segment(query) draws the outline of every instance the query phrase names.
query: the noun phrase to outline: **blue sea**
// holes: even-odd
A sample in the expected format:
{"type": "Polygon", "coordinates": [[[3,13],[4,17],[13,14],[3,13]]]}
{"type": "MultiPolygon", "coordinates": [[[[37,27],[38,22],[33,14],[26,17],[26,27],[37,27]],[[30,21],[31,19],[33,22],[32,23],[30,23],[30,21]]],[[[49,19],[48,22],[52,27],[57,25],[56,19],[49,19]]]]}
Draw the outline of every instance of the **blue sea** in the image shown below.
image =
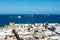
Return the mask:
{"type": "Polygon", "coordinates": [[[60,14],[0,14],[0,26],[7,25],[9,25],[10,22],[19,23],[25,23],[23,24],[27,23],[29,24],[32,23],[30,24],[38,23],[42,23],[46,22],[51,23],[60,23],[60,14]]]}

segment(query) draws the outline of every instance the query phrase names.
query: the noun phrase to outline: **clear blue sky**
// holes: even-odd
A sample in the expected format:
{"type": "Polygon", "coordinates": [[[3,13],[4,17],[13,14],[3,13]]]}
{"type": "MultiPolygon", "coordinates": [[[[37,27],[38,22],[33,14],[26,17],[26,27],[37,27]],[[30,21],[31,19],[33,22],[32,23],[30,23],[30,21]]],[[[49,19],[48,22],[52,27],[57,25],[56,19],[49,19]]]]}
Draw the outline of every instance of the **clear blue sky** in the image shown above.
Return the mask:
{"type": "Polygon", "coordinates": [[[17,13],[34,13],[45,12],[43,14],[47,13],[56,12],[60,13],[60,0],[0,0],[0,14],[3,13],[3,14],[8,13],[14,13],[12,14],[17,13]]]}

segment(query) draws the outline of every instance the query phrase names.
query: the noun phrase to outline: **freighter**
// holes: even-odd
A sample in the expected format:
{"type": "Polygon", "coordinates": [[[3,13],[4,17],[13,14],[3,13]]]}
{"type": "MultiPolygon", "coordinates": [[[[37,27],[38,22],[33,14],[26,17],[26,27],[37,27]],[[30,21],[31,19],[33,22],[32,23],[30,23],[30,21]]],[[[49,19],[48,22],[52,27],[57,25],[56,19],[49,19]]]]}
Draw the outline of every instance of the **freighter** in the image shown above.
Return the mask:
{"type": "Polygon", "coordinates": [[[11,21],[10,25],[4,25],[2,29],[0,29],[0,40],[60,40],[60,24],[58,23],[46,23],[48,22],[44,23],[40,23],[30,24],[16,24],[12,22],[11,21]]]}

